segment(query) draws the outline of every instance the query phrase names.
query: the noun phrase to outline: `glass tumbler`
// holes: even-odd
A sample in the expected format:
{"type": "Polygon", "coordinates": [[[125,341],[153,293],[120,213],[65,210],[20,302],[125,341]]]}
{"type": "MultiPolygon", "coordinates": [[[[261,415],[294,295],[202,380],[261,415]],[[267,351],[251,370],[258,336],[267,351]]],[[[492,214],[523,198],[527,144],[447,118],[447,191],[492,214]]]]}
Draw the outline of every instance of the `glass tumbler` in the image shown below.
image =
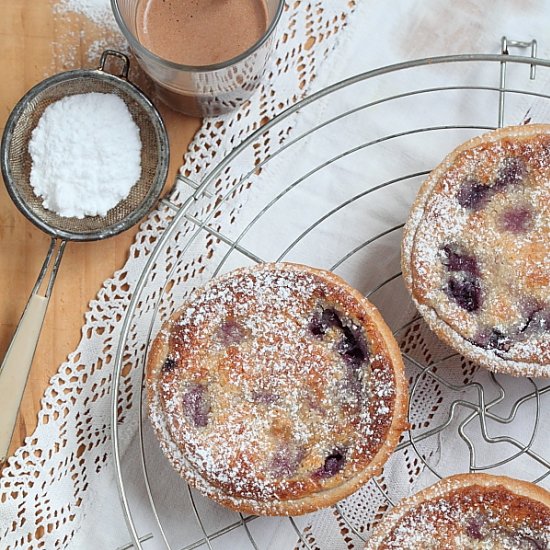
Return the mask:
{"type": "Polygon", "coordinates": [[[111,4],[116,21],[142,68],[153,80],[160,99],[173,109],[194,116],[211,116],[226,113],[236,108],[252,95],[260,83],[264,74],[267,61],[274,48],[275,31],[284,6],[284,0],[264,0],[267,8],[267,24],[265,32],[258,41],[241,54],[226,61],[210,65],[197,66],[180,64],[161,58],[146,48],[139,42],[136,25],[136,18],[138,3],[146,0],[111,0],[111,4]]]}

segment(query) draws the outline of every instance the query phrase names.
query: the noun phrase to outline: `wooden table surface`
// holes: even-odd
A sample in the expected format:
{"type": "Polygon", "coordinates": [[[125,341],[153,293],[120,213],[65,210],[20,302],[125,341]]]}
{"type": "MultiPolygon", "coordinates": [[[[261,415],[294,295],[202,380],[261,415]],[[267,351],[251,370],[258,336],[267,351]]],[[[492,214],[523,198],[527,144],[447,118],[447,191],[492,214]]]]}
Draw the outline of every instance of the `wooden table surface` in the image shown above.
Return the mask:
{"type": "MultiPolygon", "coordinates": [[[[89,21],[84,15],[54,13],[53,5],[47,0],[1,0],[2,15],[0,19],[0,48],[3,74],[0,89],[0,123],[2,131],[11,110],[23,94],[31,87],[49,75],[72,68],[93,68],[99,60],[90,60],[90,52],[97,50],[97,43],[116,44],[116,36],[89,21]]],[[[41,398],[50,378],[78,343],[87,305],[96,295],[103,281],[124,265],[137,228],[133,228],[104,242],[68,243],[53,292],[42,333],[33,363],[10,450],[10,455],[35,428],[41,398]]],[[[49,245],[50,238],[24,218],[12,203],[3,185],[0,185],[0,359],[4,355],[36,279],[49,245]]],[[[171,156],[170,168],[166,188],[171,186],[187,146],[200,125],[200,121],[174,112],[161,104],[152,97],[164,118],[169,133],[171,156]]],[[[144,75],[137,75],[138,84],[146,89],[150,89],[144,75]]]]}

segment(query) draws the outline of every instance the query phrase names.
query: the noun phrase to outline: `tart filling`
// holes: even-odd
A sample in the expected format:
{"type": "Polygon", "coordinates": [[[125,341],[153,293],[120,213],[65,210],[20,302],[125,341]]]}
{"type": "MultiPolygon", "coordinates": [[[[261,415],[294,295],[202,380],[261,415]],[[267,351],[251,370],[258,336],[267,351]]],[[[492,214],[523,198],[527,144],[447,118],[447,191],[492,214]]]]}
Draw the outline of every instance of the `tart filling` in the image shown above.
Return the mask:
{"type": "Polygon", "coordinates": [[[474,360],[493,370],[503,370],[516,374],[550,375],[550,126],[533,126],[501,129],[462,145],[434,170],[420,191],[406,226],[403,247],[403,268],[406,282],[419,309],[430,325],[449,343],[474,360]]]}
{"type": "Polygon", "coordinates": [[[299,501],[312,495],[324,494],[323,506],[329,491],[362,476],[381,451],[386,455],[403,428],[406,398],[400,357],[390,334],[382,334],[378,327],[379,313],[364,298],[332,274],[288,264],[267,264],[253,269],[241,270],[211,282],[207,287],[196,292],[182,309],[161,331],[162,365],[158,370],[150,366],[151,420],[181,451],[185,461],[184,476],[211,496],[218,492],[231,498],[263,503],[268,514],[271,504],[281,501],[299,501]]]}
{"type": "Polygon", "coordinates": [[[550,494],[543,489],[527,482],[482,474],[464,474],[445,479],[402,502],[382,520],[366,546],[367,550],[411,549],[510,550],[548,550],[550,546],[550,494]]]}

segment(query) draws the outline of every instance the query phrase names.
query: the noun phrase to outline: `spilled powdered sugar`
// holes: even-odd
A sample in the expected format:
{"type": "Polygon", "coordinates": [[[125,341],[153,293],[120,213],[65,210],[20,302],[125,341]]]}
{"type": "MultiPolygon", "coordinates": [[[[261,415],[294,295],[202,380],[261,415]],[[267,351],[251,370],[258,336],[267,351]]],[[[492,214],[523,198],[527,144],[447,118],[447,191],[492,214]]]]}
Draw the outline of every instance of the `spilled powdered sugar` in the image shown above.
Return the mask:
{"type": "Polygon", "coordinates": [[[130,53],[129,46],[125,38],[120,31],[112,12],[110,0],[57,0],[52,9],[58,23],[56,27],[56,39],[53,43],[54,59],[46,77],[61,67],[66,70],[82,66],[82,59],[85,66],[97,67],[102,53],[107,49],[114,49],[126,54],[130,53]]]}
{"type": "Polygon", "coordinates": [[[54,6],[54,13],[64,14],[73,12],[85,16],[96,24],[114,30],[118,29],[112,12],[111,5],[109,0],[62,0],[54,6]]]}

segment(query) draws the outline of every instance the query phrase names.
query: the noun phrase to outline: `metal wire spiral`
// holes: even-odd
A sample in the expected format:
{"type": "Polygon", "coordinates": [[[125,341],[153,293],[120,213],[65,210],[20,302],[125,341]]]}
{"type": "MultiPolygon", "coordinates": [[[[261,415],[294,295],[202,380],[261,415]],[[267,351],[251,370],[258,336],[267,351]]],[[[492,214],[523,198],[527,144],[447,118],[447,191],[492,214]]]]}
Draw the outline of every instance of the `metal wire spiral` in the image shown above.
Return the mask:
{"type": "MultiPolygon", "coordinates": [[[[514,42],[503,39],[501,55],[464,55],[425,59],[400,64],[362,74],[317,93],[286,111],[252,135],[205,176],[200,184],[188,181],[194,192],[181,208],[164,199],[163,204],[173,210],[173,219],[157,243],[134,293],[123,327],[113,380],[113,411],[112,415],[113,447],[121,500],[133,542],[121,548],[172,548],[180,550],[199,548],[214,549],[231,532],[242,528],[246,534],[250,549],[262,550],[252,529],[259,518],[235,513],[234,520],[218,528],[206,525],[196,495],[187,488],[199,533],[173,545],[153,493],[154,475],[149,468],[144,439],[144,407],[135,412],[139,436],[136,442],[143,471],[143,481],[150,501],[151,515],[160,534],[160,540],[137,522],[127,483],[128,475],[121,452],[121,431],[125,427],[118,423],[118,409],[125,349],[152,267],[165,247],[172,243],[180,223],[185,220],[196,228],[181,245],[181,257],[185,257],[198,237],[207,234],[228,246],[213,272],[214,276],[224,268],[233,253],[237,252],[252,262],[281,261],[321,224],[348,206],[395,186],[405,186],[426,176],[429,170],[419,170],[390,179],[335,204],[331,210],[296,235],[277,258],[263,258],[246,244],[248,234],[254,234],[256,224],[289,193],[314,174],[358,151],[407,136],[426,134],[436,135],[449,131],[466,131],[477,133],[503,125],[505,120],[505,100],[516,95],[550,100],[550,95],[520,87],[507,87],[507,66],[531,65],[530,78],[536,77],[536,68],[550,69],[550,61],[536,58],[536,42],[514,42]],[[235,160],[285,119],[331,95],[363,82],[421,67],[441,65],[453,67],[463,63],[479,64],[482,69],[498,67],[500,79],[496,85],[441,85],[402,92],[361,103],[324,121],[306,132],[285,142],[283,146],[241,175],[239,184],[312,134],[346,117],[353,117],[376,106],[406,98],[433,96],[452,91],[466,94],[495,93],[495,124],[450,124],[416,128],[378,137],[335,154],[289,184],[264,205],[238,235],[231,235],[219,230],[212,221],[213,211],[198,217],[192,207],[199,200],[215,200],[213,184],[235,160]],[[508,47],[530,47],[532,57],[509,56],[508,47]]],[[[434,425],[427,418],[426,427],[412,427],[399,445],[398,451],[408,449],[416,453],[423,466],[439,478],[446,473],[421,450],[421,442],[453,429],[467,448],[468,469],[472,472],[490,470],[508,465],[521,456],[527,456],[539,465],[542,472],[533,481],[537,484],[550,475],[550,456],[543,456],[532,448],[541,415],[541,398],[550,391],[550,385],[528,379],[529,389],[509,405],[509,413],[503,413],[499,407],[507,398],[506,389],[498,376],[491,374],[483,384],[471,380],[460,384],[450,381],[438,369],[457,357],[452,353],[431,362],[423,362],[404,351],[405,360],[415,373],[411,389],[411,409],[416,405],[415,396],[422,384],[428,380],[460,395],[449,406],[442,421],[434,425]],[[535,407],[527,442],[522,442],[508,434],[494,436],[493,423],[505,429],[515,420],[526,405],[535,407]],[[488,445],[508,444],[512,449],[506,458],[484,464],[469,432],[475,425],[488,445]]],[[[335,270],[364,250],[386,242],[393,247],[399,242],[403,223],[383,229],[340,256],[329,269],[335,270]]],[[[396,270],[373,285],[367,295],[375,302],[383,292],[392,292],[395,285],[402,285],[400,272],[396,270]]],[[[272,520],[289,522],[300,548],[313,549],[303,529],[294,518],[272,520]]],[[[335,509],[358,541],[365,541],[365,533],[349,517],[343,506],[336,505],[335,509]]],[[[414,325],[421,322],[417,316],[391,329],[398,338],[414,325]]],[[[147,349],[153,330],[154,320],[159,314],[161,297],[158,296],[143,348],[147,349]]],[[[390,506],[396,504],[388,491],[375,479],[375,484],[390,506]]],[[[222,202],[230,200],[230,191],[216,198],[222,202]]],[[[143,369],[146,351],[137,368],[143,369]]]]}

